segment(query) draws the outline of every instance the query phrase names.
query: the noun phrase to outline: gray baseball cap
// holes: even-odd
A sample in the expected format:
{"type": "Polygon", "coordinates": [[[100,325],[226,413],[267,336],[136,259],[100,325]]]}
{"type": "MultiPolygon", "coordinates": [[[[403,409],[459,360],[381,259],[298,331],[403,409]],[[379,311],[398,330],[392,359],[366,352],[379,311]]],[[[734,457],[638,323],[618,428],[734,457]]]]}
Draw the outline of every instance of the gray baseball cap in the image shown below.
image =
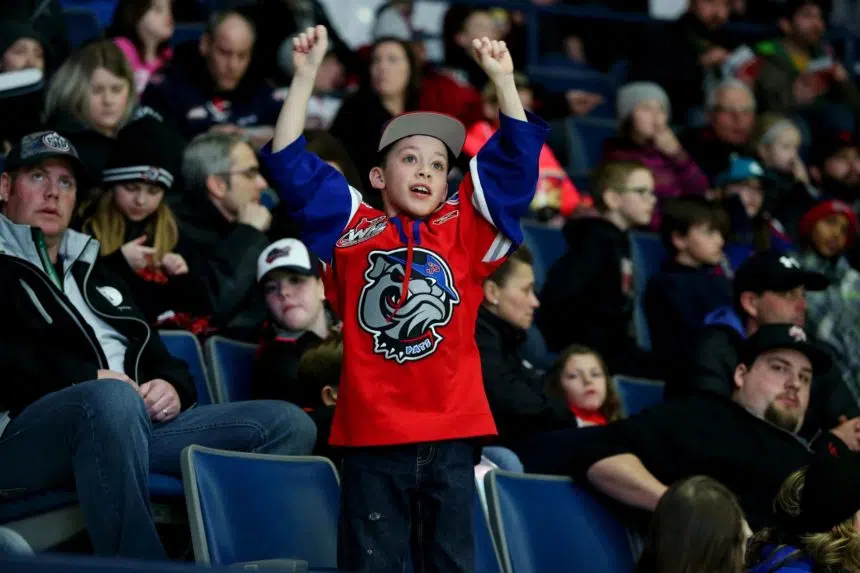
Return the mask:
{"type": "Polygon", "coordinates": [[[433,112],[409,112],[396,117],[388,122],[383,131],[377,151],[381,151],[398,140],[415,135],[426,135],[440,140],[450,150],[454,157],[458,157],[461,152],[466,136],[465,126],[461,122],[450,115],[433,112]]]}

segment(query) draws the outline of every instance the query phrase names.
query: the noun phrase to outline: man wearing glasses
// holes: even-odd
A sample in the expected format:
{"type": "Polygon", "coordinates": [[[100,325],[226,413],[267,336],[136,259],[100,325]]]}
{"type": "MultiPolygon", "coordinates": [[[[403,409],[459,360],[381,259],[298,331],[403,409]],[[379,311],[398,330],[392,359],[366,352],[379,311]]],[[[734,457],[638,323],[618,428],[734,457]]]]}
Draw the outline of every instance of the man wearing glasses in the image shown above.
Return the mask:
{"type": "Polygon", "coordinates": [[[236,134],[211,132],[197,136],[186,149],[182,169],[186,192],[181,204],[175,207],[182,233],[193,245],[199,259],[196,266],[202,274],[212,312],[212,323],[227,335],[242,339],[254,338],[265,317],[265,310],[255,292],[256,260],[269,243],[267,234],[272,224],[272,213],[259,202],[267,183],[260,173],[258,161],[252,148],[246,139],[236,134]]]}

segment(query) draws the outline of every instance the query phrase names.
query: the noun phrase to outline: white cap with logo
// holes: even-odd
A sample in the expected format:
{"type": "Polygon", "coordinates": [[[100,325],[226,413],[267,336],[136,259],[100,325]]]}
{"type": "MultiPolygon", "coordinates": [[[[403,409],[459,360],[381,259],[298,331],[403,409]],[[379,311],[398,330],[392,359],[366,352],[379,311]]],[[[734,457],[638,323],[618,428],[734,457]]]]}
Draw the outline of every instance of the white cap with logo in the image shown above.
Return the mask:
{"type": "Polygon", "coordinates": [[[299,239],[287,238],[273,242],[259,255],[257,266],[257,280],[259,281],[269,272],[276,269],[281,269],[299,274],[318,276],[318,265],[312,258],[306,246],[299,239]]]}

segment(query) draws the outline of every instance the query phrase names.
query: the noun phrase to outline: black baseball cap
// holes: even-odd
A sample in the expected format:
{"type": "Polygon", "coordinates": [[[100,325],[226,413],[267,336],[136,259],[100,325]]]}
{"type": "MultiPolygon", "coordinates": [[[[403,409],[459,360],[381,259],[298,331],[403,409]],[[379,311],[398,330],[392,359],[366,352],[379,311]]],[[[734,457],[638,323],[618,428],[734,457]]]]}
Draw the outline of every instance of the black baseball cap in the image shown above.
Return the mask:
{"type": "Polygon", "coordinates": [[[757,332],[744,341],[740,350],[740,362],[750,367],[760,355],[773,350],[782,349],[798,351],[809,359],[814,374],[823,374],[829,371],[832,365],[832,361],[828,353],[808,340],[807,336],[802,327],[788,324],[770,324],[761,326],[757,332]]]}
{"type": "Polygon", "coordinates": [[[800,512],[795,516],[788,517],[789,528],[798,535],[802,535],[828,532],[834,527],[850,519],[860,508],[860,456],[850,450],[835,436],[830,434],[826,447],[819,445],[807,470],[800,498],[800,512]]]}
{"type": "Polygon", "coordinates": [[[55,158],[62,158],[67,159],[78,177],[82,175],[84,167],[76,149],[68,139],[54,131],[43,131],[26,135],[12,147],[5,160],[4,171],[9,172],[34,166],[48,159],[55,158]]]}
{"type": "Polygon", "coordinates": [[[755,254],[741,264],[735,274],[733,285],[735,303],[739,302],[741,293],[751,291],[759,294],[766,291],[785,292],[803,285],[808,291],[818,291],[827,288],[830,282],[825,275],[803,269],[797,259],[791,255],[777,252],[772,250],[767,250],[755,254]]]}

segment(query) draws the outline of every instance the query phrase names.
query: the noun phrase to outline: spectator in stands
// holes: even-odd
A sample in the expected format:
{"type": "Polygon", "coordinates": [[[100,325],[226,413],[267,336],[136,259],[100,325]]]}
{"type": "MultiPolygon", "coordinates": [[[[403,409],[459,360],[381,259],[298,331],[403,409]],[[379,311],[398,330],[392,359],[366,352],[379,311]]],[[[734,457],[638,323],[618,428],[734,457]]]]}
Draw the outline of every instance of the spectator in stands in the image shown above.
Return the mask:
{"type": "Polygon", "coordinates": [[[213,327],[224,329],[226,334],[240,339],[256,341],[265,317],[265,307],[260,298],[255,279],[258,258],[269,243],[266,233],[272,224],[272,213],[260,203],[261,191],[267,187],[253,149],[247,140],[236,134],[214,132],[197,136],[188,146],[183,157],[182,172],[187,191],[175,209],[179,224],[199,264],[195,266],[205,286],[204,295],[212,312],[213,327]]]}
{"type": "Polygon", "coordinates": [[[298,364],[303,354],[333,334],[337,325],[333,317],[326,308],[324,287],[318,260],[310,255],[305,245],[297,239],[288,238],[275,241],[261,253],[257,263],[257,277],[268,311],[268,318],[255,362],[252,391],[254,397],[286,400],[306,408],[315,406],[307,404],[309,393],[297,377],[298,364]]]}
{"type": "Polygon", "coordinates": [[[501,443],[507,446],[519,439],[543,432],[576,426],[576,418],[564,400],[545,393],[542,376],[523,360],[520,349],[525,340],[526,332],[532,325],[534,313],[539,304],[534,292],[534,278],[531,255],[525,246],[521,246],[484,283],[484,299],[478,313],[475,335],[481,360],[484,385],[501,443]]]}
{"type": "MultiPolygon", "coordinates": [[[[45,70],[45,51],[38,33],[27,21],[0,21],[0,74],[27,69],[45,70]]],[[[41,122],[44,92],[41,84],[32,92],[4,98],[0,124],[0,154],[4,153],[24,135],[37,129],[41,122]]]]}
{"type": "Polygon", "coordinates": [[[763,62],[757,81],[758,101],[766,111],[788,115],[804,122],[805,142],[809,146],[811,136],[832,131],[855,131],[854,114],[860,112],[860,94],[843,66],[834,60],[831,48],[823,42],[826,29],[820,0],[787,0],[778,23],[782,37],[757,45],[757,51],[763,62]]]}
{"type": "Polygon", "coordinates": [[[140,95],[144,90],[151,75],[166,65],[172,57],[172,48],[168,45],[174,31],[174,24],[170,0],[120,0],[115,9],[112,24],[106,33],[122,51],[134,72],[136,92],[140,95]]]}
{"type": "Polygon", "coordinates": [[[423,74],[420,101],[420,109],[449,114],[455,117],[468,126],[483,119],[482,104],[480,90],[484,87],[485,79],[479,69],[470,58],[469,51],[474,39],[485,37],[495,40],[501,39],[500,31],[491,13],[485,8],[456,4],[451,4],[445,15],[443,25],[443,41],[445,53],[445,61],[443,67],[426,69],[423,74]]]}
{"type": "Polygon", "coordinates": [[[318,0],[258,0],[254,2],[245,2],[240,11],[247,16],[254,25],[257,33],[250,73],[255,77],[279,86],[287,85],[293,73],[291,58],[293,37],[310,26],[323,25],[330,31],[331,48],[330,55],[324,63],[320,72],[320,76],[330,75],[334,70],[343,75],[356,73],[360,66],[358,57],[351,51],[349,45],[335,32],[325,8],[325,3],[318,0]]]}
{"type": "Polygon", "coordinates": [[[860,296],[860,272],[851,267],[845,253],[855,240],[857,229],[857,216],[850,206],[840,201],[832,199],[818,203],[801,218],[799,231],[801,251],[798,258],[804,269],[825,275],[831,284],[825,289],[807,294],[809,328],[819,339],[834,347],[834,360],[840,367],[845,377],[845,381],[855,398],[860,403],[860,337],[860,315],[857,308],[857,301],[860,296]]]}
{"type": "Polygon", "coordinates": [[[668,256],[660,271],[649,279],[644,295],[643,306],[650,334],[652,349],[656,357],[668,364],[676,364],[679,357],[688,355],[695,335],[706,317],[715,309],[731,304],[731,284],[724,267],[724,254],[725,214],[715,205],[700,197],[682,197],[666,202],[660,233],[661,239],[668,256]]]}
{"type": "Polygon", "coordinates": [[[746,552],[746,544],[752,533],[736,497],[730,490],[717,481],[707,476],[693,476],[674,483],[661,498],[655,508],[642,554],[637,563],[635,573],[691,573],[697,571],[706,571],[714,573],[743,573],[746,552]]]}
{"type": "Polygon", "coordinates": [[[747,148],[755,120],[756,104],[752,91],[744,82],[736,79],[725,79],[709,92],[706,103],[708,125],[688,130],[680,136],[680,143],[712,183],[718,175],[728,169],[733,154],[747,154],[747,148]]]}
{"type": "MultiPolygon", "coordinates": [[[[309,101],[307,124],[308,128],[323,130],[329,129],[339,112],[344,100],[343,88],[345,88],[347,79],[344,68],[340,64],[334,51],[330,50],[325,59],[320,73],[315,80],[314,91],[309,101]]],[[[278,98],[285,98],[288,93],[287,87],[277,89],[278,98]]]]}
{"type": "Polygon", "coordinates": [[[58,0],[4,0],[0,5],[0,22],[27,22],[36,32],[45,51],[47,69],[54,69],[69,56],[69,44],[62,3],[58,0]]]}
{"type": "MultiPolygon", "coordinates": [[[[733,391],[732,373],[737,363],[744,340],[769,324],[788,323],[803,327],[806,319],[806,292],[823,290],[828,284],[827,278],[820,274],[803,270],[799,262],[790,255],[769,251],[754,255],[740,266],[734,278],[732,307],[719,309],[706,318],[705,327],[701,332],[688,359],[686,372],[674,379],[669,379],[666,393],[668,397],[701,392],[709,392],[729,397],[733,391]]],[[[809,438],[823,429],[835,428],[842,439],[854,449],[860,449],[860,442],[845,431],[841,418],[854,418],[860,415],[860,409],[845,383],[837,361],[833,361],[837,366],[830,370],[817,372],[809,406],[799,435],[809,438]]],[[[832,356],[834,351],[819,341],[815,341],[832,356]]]]}
{"type": "Polygon", "coordinates": [[[238,12],[226,11],[212,14],[198,45],[178,49],[169,65],[151,76],[141,100],[163,115],[165,120],[178,126],[181,133],[188,139],[207,131],[239,134],[249,139],[258,147],[271,138],[273,126],[283,97],[261,80],[250,77],[247,73],[255,40],[255,31],[250,21],[238,12]]]}
{"type": "Polygon", "coordinates": [[[723,77],[722,67],[737,43],[725,29],[730,13],[729,0],[690,0],[687,11],[680,18],[666,26],[660,42],[633,55],[632,77],[654,82],[662,86],[667,92],[676,116],[686,123],[693,118],[692,112],[698,111],[701,116],[701,109],[705,104],[705,89],[718,83],[723,77]]]}
{"type": "Polygon", "coordinates": [[[149,471],[179,475],[181,449],[191,444],[242,451],[278,454],[304,454],[310,452],[316,435],[312,422],[299,408],[282,402],[262,401],[195,407],[195,386],[184,363],[171,357],[155,332],[145,323],[124,283],[98,261],[98,243],[90,237],[67,229],[74,207],[80,159],[69,141],[53,131],[29,134],[9,153],[0,182],[3,215],[0,219],[0,252],[3,328],[0,332],[0,368],[15,384],[4,384],[0,402],[9,412],[2,420],[0,489],[20,495],[73,485],[96,553],[144,559],[167,558],[152,521],[147,478],[149,471]]]}
{"type": "Polygon", "coordinates": [[[617,113],[620,124],[619,137],[606,141],[603,153],[603,161],[637,160],[645,164],[653,176],[655,183],[654,190],[659,202],[651,223],[654,229],[658,228],[660,203],[669,197],[693,194],[704,194],[709,186],[708,180],[680,144],[668,123],[670,110],[669,99],[661,87],[652,83],[629,83],[620,89],[617,96],[617,113]]]}
{"type": "MultiPolygon", "coordinates": [[[[559,225],[579,207],[583,205],[584,200],[547,144],[541,150],[540,163],[540,177],[537,190],[530,208],[534,217],[542,221],[551,221],[559,225]]],[[[461,163],[466,168],[469,161],[489,139],[498,128],[498,97],[493,84],[488,84],[482,92],[483,106],[485,119],[472,125],[468,129],[461,163]]],[[[517,73],[515,79],[519,95],[525,109],[531,111],[533,107],[533,94],[525,75],[517,73]]],[[[584,204],[590,205],[590,200],[584,204]]]]}
{"type": "MultiPolygon", "coordinates": [[[[306,129],[304,135],[307,141],[307,149],[319,156],[322,160],[342,173],[352,187],[362,192],[366,189],[362,178],[346,150],[339,140],[326,131],[319,129],[306,129]]],[[[373,203],[365,193],[365,200],[373,203]]]]}
{"type": "Polygon", "coordinates": [[[860,571],[860,498],[856,485],[860,477],[860,464],[856,455],[837,456],[835,452],[820,452],[809,466],[793,473],[786,479],[774,501],[774,509],[779,522],[755,534],[750,545],[749,554],[750,573],[794,573],[820,571],[860,571]]]}
{"type": "Polygon", "coordinates": [[[595,425],[604,425],[619,420],[623,415],[620,395],[601,356],[589,348],[577,345],[571,345],[560,354],[548,376],[547,387],[547,394],[565,401],[576,417],[577,425],[581,427],[595,425]]]}
{"type": "Polygon", "coordinates": [[[98,239],[103,264],[123,280],[148,323],[163,328],[171,324],[198,333],[205,331],[205,321],[195,325],[195,318],[209,315],[205,300],[199,296],[202,288],[183,255],[188,251],[187,241],[183,239],[173,212],[164,199],[180,170],[182,153],[168,127],[150,116],[131,122],[119,132],[115,148],[102,177],[102,190],[91,205],[82,205],[83,231],[98,239]]]}
{"type": "Polygon", "coordinates": [[[757,161],[748,157],[734,156],[729,167],[715,179],[715,196],[729,218],[729,231],[725,251],[731,268],[736,269],[754,253],[770,249],[778,252],[785,252],[792,249],[792,243],[780,223],[772,218],[770,211],[772,200],[766,200],[764,185],[765,171],[757,161]]]}
{"type": "Polygon", "coordinates": [[[296,376],[302,390],[302,395],[296,403],[307,412],[317,426],[317,440],[313,454],[327,457],[339,464],[341,457],[337,449],[329,446],[329,440],[338,394],[343,358],[343,339],[341,333],[334,333],[330,337],[307,350],[299,360],[296,376]]]}
{"type": "Polygon", "coordinates": [[[654,178],[643,163],[635,161],[605,162],[596,170],[591,187],[593,199],[599,216],[570,219],[563,229],[568,251],[550,268],[541,297],[541,308],[537,317],[537,323],[551,352],[559,352],[571,344],[580,344],[594,349],[604,358],[612,374],[621,373],[660,379],[649,354],[639,349],[630,335],[633,305],[632,264],[630,257],[629,230],[649,224],[655,204],[654,178]]]}
{"type": "Polygon", "coordinates": [[[846,202],[856,210],[860,205],[860,146],[854,136],[848,133],[842,133],[823,138],[819,138],[812,150],[810,165],[810,174],[813,182],[825,197],[831,197],[846,202]]]}
{"type": "Polygon", "coordinates": [[[809,173],[803,160],[800,156],[801,134],[796,123],[784,117],[766,113],[760,118],[753,137],[753,142],[756,151],[766,172],[765,182],[766,188],[765,192],[771,202],[770,209],[774,217],[786,231],[793,241],[797,241],[797,232],[799,219],[816,200],[820,193],[810,182],[809,173]]]}
{"type": "Polygon", "coordinates": [[[5,21],[0,23],[0,72],[8,72],[32,68],[45,70],[45,53],[38,32],[27,22],[5,21]]]}
{"type": "Polygon", "coordinates": [[[405,41],[390,38],[377,40],[370,51],[370,66],[368,82],[362,85],[358,91],[345,100],[330,128],[330,133],[341,142],[363,177],[367,177],[376,160],[375,142],[385,125],[393,118],[403,113],[417,110],[421,91],[417,66],[414,55],[405,41]]]}
{"type": "Polygon", "coordinates": [[[53,76],[46,92],[44,116],[45,124],[56,130],[69,139],[80,153],[86,169],[81,185],[82,190],[101,181],[101,174],[110,154],[114,138],[119,130],[130,118],[137,102],[133,73],[121,51],[112,42],[105,40],[88,44],[74,52],[60,67],[53,76]]]}
{"type": "MultiPolygon", "coordinates": [[[[706,475],[721,482],[737,495],[754,531],[772,523],[771,503],[783,480],[794,471],[808,464],[811,458],[810,446],[795,436],[803,421],[809,400],[810,387],[814,374],[830,369],[830,359],[826,352],[806,341],[806,335],[800,327],[786,324],[775,324],[762,327],[743,344],[733,376],[731,399],[706,393],[692,395],[662,403],[627,419],[607,426],[580,429],[580,438],[573,450],[576,465],[599,490],[628,505],[652,512],[668,488],[664,484],[695,475],[706,475]]],[[[825,432],[812,446],[838,448],[850,454],[842,442],[825,432]]]]}

